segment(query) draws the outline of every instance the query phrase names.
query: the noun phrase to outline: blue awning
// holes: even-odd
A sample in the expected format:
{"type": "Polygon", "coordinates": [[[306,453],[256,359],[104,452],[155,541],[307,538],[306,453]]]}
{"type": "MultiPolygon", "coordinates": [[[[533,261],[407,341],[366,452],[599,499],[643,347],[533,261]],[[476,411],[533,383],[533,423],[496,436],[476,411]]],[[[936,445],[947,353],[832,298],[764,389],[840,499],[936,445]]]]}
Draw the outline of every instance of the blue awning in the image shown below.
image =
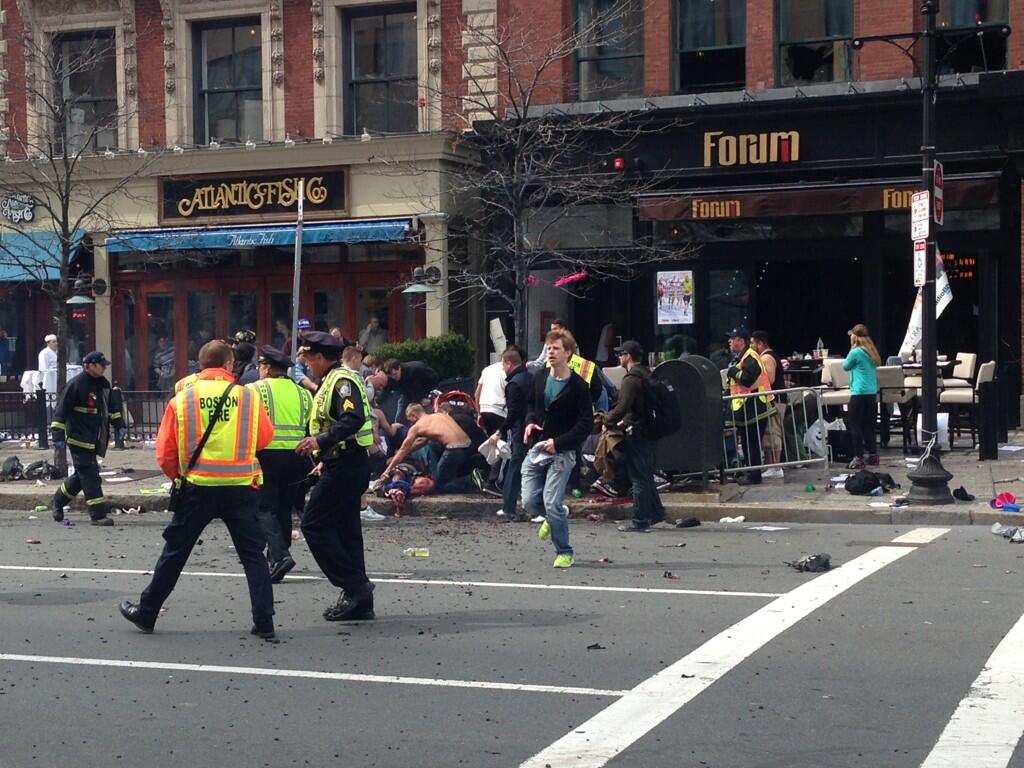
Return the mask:
{"type": "MultiPolygon", "coordinates": [[[[0,282],[48,280],[60,279],[61,241],[59,235],[51,230],[45,230],[24,232],[12,231],[0,226],[0,282]]],[[[79,229],[72,234],[70,243],[71,251],[71,263],[75,260],[83,240],[86,236],[86,231],[79,229]]]]}
{"type": "MultiPolygon", "coordinates": [[[[107,238],[108,253],[147,252],[174,250],[246,249],[258,247],[293,247],[295,242],[295,225],[231,227],[203,229],[169,229],[120,233],[107,238]]],[[[343,243],[398,242],[406,240],[411,230],[411,219],[378,220],[307,224],[303,228],[303,245],[343,243]]]]}

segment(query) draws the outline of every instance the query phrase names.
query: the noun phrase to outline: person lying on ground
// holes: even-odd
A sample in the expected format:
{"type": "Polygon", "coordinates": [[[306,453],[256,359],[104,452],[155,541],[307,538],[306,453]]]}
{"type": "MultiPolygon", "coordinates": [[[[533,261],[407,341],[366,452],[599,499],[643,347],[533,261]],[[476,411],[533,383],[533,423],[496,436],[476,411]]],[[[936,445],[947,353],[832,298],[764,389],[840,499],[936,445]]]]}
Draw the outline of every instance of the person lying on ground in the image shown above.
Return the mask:
{"type": "Polygon", "coordinates": [[[407,436],[380,477],[386,478],[394,467],[405,460],[411,453],[429,444],[441,450],[434,469],[435,493],[453,493],[470,491],[476,483],[472,475],[477,449],[466,430],[452,416],[453,407],[448,404],[442,404],[440,412],[432,414],[416,413],[410,414],[415,420],[410,427],[407,436]]]}

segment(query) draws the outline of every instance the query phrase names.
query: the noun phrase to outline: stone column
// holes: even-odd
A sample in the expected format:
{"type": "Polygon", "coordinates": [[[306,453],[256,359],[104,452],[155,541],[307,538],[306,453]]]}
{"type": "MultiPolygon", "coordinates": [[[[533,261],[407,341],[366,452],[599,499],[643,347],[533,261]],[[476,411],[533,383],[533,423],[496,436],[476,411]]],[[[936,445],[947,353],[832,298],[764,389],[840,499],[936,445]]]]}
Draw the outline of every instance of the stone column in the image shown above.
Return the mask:
{"type": "Polygon", "coordinates": [[[440,270],[442,280],[434,287],[435,293],[425,294],[426,299],[426,336],[431,337],[442,335],[449,331],[449,305],[447,293],[448,275],[448,228],[447,213],[429,213],[418,216],[424,227],[425,243],[424,255],[425,259],[424,267],[435,267],[440,270]]]}
{"type": "MultiPolygon", "coordinates": [[[[112,295],[109,262],[105,239],[97,235],[93,243],[93,279],[99,278],[106,282],[108,288],[104,293],[94,296],[95,341],[97,349],[104,352],[109,359],[113,351],[112,317],[111,304],[112,295]]],[[[124,380],[124,371],[107,371],[108,377],[124,380]]]]}

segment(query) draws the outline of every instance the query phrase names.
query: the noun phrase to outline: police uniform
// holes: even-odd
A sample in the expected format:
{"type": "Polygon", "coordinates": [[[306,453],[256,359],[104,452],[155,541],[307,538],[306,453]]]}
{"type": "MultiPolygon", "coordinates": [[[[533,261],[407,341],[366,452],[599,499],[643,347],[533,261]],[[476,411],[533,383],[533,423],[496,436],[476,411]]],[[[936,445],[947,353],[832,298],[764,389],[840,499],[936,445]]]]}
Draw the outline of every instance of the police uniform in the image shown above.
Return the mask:
{"type": "MultiPolygon", "coordinates": [[[[108,380],[103,376],[94,377],[84,370],[67,384],[57,405],[51,425],[51,437],[56,447],[65,442],[68,447],[75,473],[62,482],[51,503],[53,519],[62,522],[64,515],[63,508],[80,492],[84,493],[92,524],[108,526],[114,523],[108,516],[108,505],[103,493],[97,458],[105,455],[110,435],[111,426],[118,430],[125,428],[120,392],[112,391],[108,380]]],[[[110,363],[101,352],[91,352],[82,359],[84,364],[100,364],[108,367],[110,363]]]]}
{"type": "Polygon", "coordinates": [[[224,521],[245,572],[249,588],[253,621],[252,633],[274,642],[272,585],[264,553],[265,537],[257,517],[258,489],[263,477],[256,453],[266,447],[273,437],[273,427],[256,391],[234,385],[232,376],[222,368],[207,368],[168,403],[157,437],[157,461],[164,473],[182,485],[182,498],[163,534],[165,542],[150,583],[142,593],[138,604],[122,601],[120,613],[144,632],[151,632],[163,603],[168,598],[198,538],[214,518],[224,521]],[[232,388],[193,469],[187,470],[190,459],[208,426],[226,386],[232,388]]]}
{"type": "Polygon", "coordinates": [[[266,345],[261,348],[259,361],[279,369],[279,373],[246,385],[259,396],[274,426],[274,437],[268,446],[257,454],[263,473],[263,485],[260,491],[259,518],[266,537],[272,583],[278,582],[296,565],[289,552],[292,530],[292,509],[302,508],[305,490],[305,478],[312,467],[309,459],[296,453],[296,445],[306,436],[312,407],[312,396],[310,392],[293,381],[286,372],[292,365],[292,359],[273,346],[266,345]]]}
{"type": "MultiPolygon", "coordinates": [[[[360,375],[341,365],[340,359],[324,375],[314,399],[308,434],[316,439],[319,449],[315,455],[324,465],[320,478],[311,492],[303,514],[301,527],[307,543],[319,566],[332,584],[343,590],[337,602],[323,614],[328,621],[374,618],[372,584],[366,576],[360,514],[360,498],[368,487],[369,469],[367,449],[373,442],[370,408],[360,375]]],[[[338,359],[345,346],[342,341],[322,332],[309,332],[303,338],[302,352],[319,352],[331,359],[338,359]]]]}

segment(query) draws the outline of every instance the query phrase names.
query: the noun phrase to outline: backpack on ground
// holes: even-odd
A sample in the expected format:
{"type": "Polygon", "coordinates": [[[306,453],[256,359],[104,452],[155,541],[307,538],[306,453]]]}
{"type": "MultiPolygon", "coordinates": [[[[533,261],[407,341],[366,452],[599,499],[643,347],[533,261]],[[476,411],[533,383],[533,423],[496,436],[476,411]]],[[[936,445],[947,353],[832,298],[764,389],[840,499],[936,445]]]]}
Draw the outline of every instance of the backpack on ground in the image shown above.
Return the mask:
{"type": "Polygon", "coordinates": [[[4,460],[2,466],[0,466],[0,481],[15,481],[23,479],[23,466],[20,460],[17,456],[11,456],[4,460]]]}
{"type": "Polygon", "coordinates": [[[870,495],[878,489],[887,492],[899,487],[889,473],[878,473],[867,470],[861,470],[845,480],[845,488],[852,495],[870,495]]]}
{"type": "Polygon", "coordinates": [[[648,377],[642,377],[647,405],[647,413],[642,424],[644,434],[648,439],[657,440],[673,434],[681,428],[681,412],[677,396],[673,386],[669,383],[659,378],[652,372],[648,377]]]}

